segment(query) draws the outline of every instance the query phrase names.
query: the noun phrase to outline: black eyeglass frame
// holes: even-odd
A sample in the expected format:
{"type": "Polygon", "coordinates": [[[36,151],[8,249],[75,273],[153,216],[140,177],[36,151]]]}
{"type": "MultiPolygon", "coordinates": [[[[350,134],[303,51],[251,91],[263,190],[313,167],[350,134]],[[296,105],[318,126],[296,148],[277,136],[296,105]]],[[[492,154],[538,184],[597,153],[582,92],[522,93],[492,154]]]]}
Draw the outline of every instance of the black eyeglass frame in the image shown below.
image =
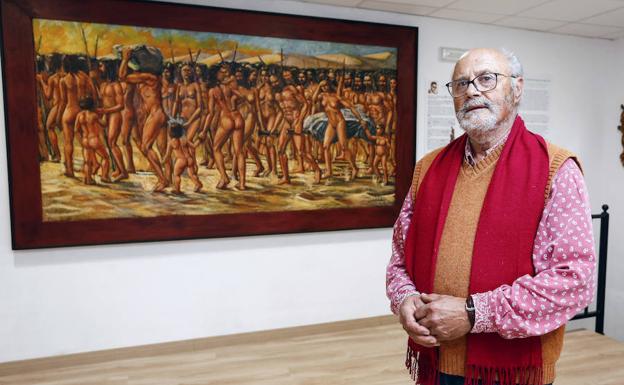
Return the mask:
{"type": "Polygon", "coordinates": [[[454,82],[463,81],[466,80],[458,80],[449,82],[445,84],[446,87],[449,93],[453,98],[457,98],[466,95],[471,83],[477,91],[482,92],[488,92],[496,88],[498,84],[498,76],[513,78],[517,78],[520,76],[512,75],[508,75],[500,73],[492,72],[486,72],[478,75],[468,82],[466,90],[463,94],[457,95],[453,95],[452,89],[451,87],[454,82]],[[495,83],[493,87],[485,90],[480,89],[475,81],[478,78],[485,75],[495,75],[495,83]]]}

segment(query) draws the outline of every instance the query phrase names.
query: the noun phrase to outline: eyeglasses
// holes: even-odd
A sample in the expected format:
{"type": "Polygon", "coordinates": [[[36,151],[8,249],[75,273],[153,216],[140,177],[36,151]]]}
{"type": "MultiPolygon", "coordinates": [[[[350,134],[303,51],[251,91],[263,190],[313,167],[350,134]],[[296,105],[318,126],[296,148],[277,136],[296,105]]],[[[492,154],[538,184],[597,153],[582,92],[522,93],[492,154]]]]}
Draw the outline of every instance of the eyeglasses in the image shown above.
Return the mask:
{"type": "Polygon", "coordinates": [[[457,80],[447,83],[446,86],[450,94],[455,98],[465,96],[471,83],[478,92],[489,92],[497,87],[498,76],[501,76],[513,78],[517,78],[517,76],[498,73],[484,73],[470,80],[457,80]]]}

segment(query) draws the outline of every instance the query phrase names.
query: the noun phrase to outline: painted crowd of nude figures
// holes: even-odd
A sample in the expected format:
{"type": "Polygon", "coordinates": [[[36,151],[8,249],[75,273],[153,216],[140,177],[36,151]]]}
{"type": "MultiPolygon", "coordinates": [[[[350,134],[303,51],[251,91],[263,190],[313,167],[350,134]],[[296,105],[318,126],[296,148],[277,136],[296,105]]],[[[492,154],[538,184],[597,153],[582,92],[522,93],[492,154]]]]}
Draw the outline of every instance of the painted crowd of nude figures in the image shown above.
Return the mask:
{"type": "Polygon", "coordinates": [[[95,184],[97,173],[101,183],[115,183],[126,179],[137,170],[134,148],[144,157],[156,179],[153,191],[160,192],[170,188],[172,193],[181,193],[181,178],[190,178],[196,192],[204,187],[199,175],[199,167],[217,168],[219,177],[216,188],[227,189],[234,177],[236,189],[245,190],[248,176],[264,177],[282,185],[290,184],[292,174],[310,174],[315,184],[334,177],[334,162],[341,161],[348,165],[346,181],[373,174],[379,183],[388,184],[396,169],[394,153],[397,118],[397,83],[392,70],[306,69],[261,63],[252,65],[225,61],[209,66],[189,61],[179,63],[163,62],[159,71],[131,70],[132,48],[120,49],[121,59],[96,60],[77,55],[50,54],[37,59],[39,157],[41,161],[62,162],[66,177],[74,177],[78,171],[84,184],[95,184]],[[306,129],[306,119],[316,116],[324,120],[320,132],[306,129]],[[75,171],[74,157],[80,150],[84,163],[75,171]],[[255,164],[252,174],[247,171],[248,159],[255,164]],[[348,131],[348,127],[358,126],[360,130],[348,131]]]}

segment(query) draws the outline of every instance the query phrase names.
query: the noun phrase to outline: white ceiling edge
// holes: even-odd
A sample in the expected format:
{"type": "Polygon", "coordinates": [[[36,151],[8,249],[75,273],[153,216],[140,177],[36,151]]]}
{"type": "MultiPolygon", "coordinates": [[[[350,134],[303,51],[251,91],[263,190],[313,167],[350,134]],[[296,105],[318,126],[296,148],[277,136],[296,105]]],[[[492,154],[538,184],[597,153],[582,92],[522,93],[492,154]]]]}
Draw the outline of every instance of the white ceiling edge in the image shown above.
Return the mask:
{"type": "MultiPolygon", "coordinates": [[[[616,41],[624,39],[624,31],[614,36],[590,36],[579,34],[560,32],[550,30],[534,29],[494,24],[494,22],[479,22],[471,20],[465,20],[432,16],[428,14],[418,14],[388,10],[382,10],[349,5],[350,4],[340,4],[338,0],[287,0],[295,3],[312,4],[324,6],[328,6],[367,11],[388,13],[403,16],[411,16],[450,21],[498,27],[508,29],[524,31],[545,33],[553,35],[564,36],[568,36],[589,39],[594,39],[610,41],[616,41]]],[[[518,16],[514,14],[506,15],[500,14],[501,18],[512,16],[518,16]]],[[[355,3],[360,4],[365,2],[365,0],[360,0],[355,3]]],[[[573,24],[578,22],[564,22],[567,24],[573,24]]]]}

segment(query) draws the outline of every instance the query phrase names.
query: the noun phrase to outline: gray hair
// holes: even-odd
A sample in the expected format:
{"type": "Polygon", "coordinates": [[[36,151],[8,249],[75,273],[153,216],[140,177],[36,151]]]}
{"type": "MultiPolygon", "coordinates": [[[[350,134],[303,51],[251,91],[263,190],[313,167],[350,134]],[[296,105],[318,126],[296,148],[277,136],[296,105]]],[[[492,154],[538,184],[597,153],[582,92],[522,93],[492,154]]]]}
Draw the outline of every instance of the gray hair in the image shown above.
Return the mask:
{"type": "Polygon", "coordinates": [[[521,63],[517,56],[511,51],[505,48],[502,48],[501,51],[508,61],[511,70],[512,82],[515,86],[516,81],[518,77],[523,77],[523,68],[521,63]]]}
{"type": "MultiPolygon", "coordinates": [[[[513,76],[512,80],[514,80],[515,85],[515,79],[519,77],[523,77],[523,67],[520,61],[513,51],[503,47],[499,51],[507,58],[511,71],[511,76],[513,76]]],[[[459,57],[458,61],[464,58],[471,50],[467,50],[459,57]]]]}

